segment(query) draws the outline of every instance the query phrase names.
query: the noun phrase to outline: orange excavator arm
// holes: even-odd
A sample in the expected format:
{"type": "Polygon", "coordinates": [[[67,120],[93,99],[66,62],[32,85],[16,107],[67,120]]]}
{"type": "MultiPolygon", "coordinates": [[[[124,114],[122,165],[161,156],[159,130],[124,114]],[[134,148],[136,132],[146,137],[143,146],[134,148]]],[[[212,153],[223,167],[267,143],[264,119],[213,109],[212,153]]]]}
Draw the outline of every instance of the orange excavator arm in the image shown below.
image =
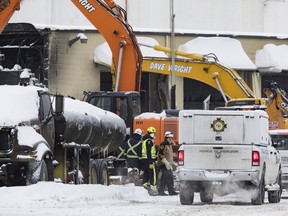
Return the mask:
{"type": "Polygon", "coordinates": [[[111,50],[113,58],[113,64],[115,67],[116,74],[112,75],[115,81],[115,91],[140,91],[141,79],[142,54],[136,38],[131,27],[127,22],[126,17],[126,12],[112,0],[71,0],[75,5],[98,30],[107,42],[111,50]]]}
{"type": "Polygon", "coordinates": [[[20,6],[20,1],[22,0],[0,0],[0,34],[1,34],[8,22],[11,17],[16,10],[19,10],[20,6]]]}

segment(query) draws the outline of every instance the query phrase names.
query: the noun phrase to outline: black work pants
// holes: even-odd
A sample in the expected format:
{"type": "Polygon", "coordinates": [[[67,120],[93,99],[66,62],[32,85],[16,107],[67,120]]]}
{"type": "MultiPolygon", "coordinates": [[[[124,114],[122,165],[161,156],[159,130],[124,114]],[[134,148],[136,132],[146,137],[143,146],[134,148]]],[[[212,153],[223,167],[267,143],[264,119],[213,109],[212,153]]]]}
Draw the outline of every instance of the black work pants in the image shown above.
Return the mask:
{"type": "Polygon", "coordinates": [[[135,158],[127,158],[126,160],[129,168],[137,168],[140,172],[141,166],[140,168],[140,163],[138,157],[137,159],[135,158]]]}
{"type": "Polygon", "coordinates": [[[174,191],[174,185],[173,174],[172,170],[166,170],[168,169],[164,166],[161,166],[160,169],[161,175],[160,184],[158,189],[159,193],[164,193],[164,192],[166,185],[169,193],[170,194],[172,194],[174,191]]]}
{"type": "Polygon", "coordinates": [[[146,182],[153,186],[156,186],[157,182],[156,170],[155,163],[156,162],[153,162],[149,163],[148,160],[142,160],[143,177],[143,183],[147,183],[146,182]]]}

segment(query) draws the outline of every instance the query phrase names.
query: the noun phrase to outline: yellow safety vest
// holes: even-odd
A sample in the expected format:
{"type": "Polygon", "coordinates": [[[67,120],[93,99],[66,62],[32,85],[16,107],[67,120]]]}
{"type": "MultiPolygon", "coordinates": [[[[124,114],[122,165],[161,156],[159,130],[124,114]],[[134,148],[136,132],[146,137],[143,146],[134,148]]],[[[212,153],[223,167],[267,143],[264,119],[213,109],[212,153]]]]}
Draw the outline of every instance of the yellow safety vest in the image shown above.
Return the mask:
{"type": "MultiPolygon", "coordinates": [[[[146,144],[148,140],[153,140],[149,138],[145,140],[144,140],[142,144],[142,159],[148,159],[147,156],[147,149],[146,144]]],[[[154,143],[151,148],[151,157],[152,159],[156,159],[156,149],[154,143]]]]}

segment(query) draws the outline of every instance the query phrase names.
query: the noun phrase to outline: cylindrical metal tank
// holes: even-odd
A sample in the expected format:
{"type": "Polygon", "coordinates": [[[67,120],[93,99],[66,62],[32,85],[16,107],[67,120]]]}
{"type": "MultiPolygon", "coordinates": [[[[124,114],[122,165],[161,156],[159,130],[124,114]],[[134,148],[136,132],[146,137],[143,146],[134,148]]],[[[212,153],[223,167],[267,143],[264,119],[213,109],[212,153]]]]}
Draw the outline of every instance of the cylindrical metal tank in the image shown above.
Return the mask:
{"type": "Polygon", "coordinates": [[[64,105],[64,110],[63,114],[64,118],[61,119],[55,118],[56,128],[60,128],[62,130],[56,129],[56,136],[62,134],[64,139],[65,139],[64,143],[89,144],[93,155],[99,154],[103,152],[110,153],[118,148],[118,147],[124,139],[126,134],[126,126],[124,122],[120,117],[115,114],[111,112],[100,109],[86,102],[76,100],[69,98],[65,98],[64,105]]]}

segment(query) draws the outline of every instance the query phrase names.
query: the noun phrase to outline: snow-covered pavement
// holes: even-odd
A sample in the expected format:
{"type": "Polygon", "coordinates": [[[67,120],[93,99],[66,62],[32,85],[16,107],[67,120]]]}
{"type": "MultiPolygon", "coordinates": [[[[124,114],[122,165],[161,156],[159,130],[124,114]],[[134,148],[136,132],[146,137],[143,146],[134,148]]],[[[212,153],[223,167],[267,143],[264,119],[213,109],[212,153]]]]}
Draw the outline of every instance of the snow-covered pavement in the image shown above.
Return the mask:
{"type": "Polygon", "coordinates": [[[112,186],[92,185],[67,185],[59,183],[49,182],[42,182],[37,184],[24,187],[0,187],[0,215],[7,216],[17,215],[22,216],[59,215],[63,216],[84,215],[131,216],[147,215],[152,216],[167,216],[190,215],[205,216],[209,215],[218,216],[241,216],[245,215],[254,216],[282,216],[287,215],[288,209],[288,193],[284,191],[282,201],[277,204],[269,204],[266,198],[264,206],[254,206],[250,204],[250,199],[247,193],[243,193],[233,194],[222,197],[215,196],[214,200],[212,204],[202,204],[198,194],[195,194],[194,204],[191,206],[184,206],[180,204],[179,196],[155,197],[150,197],[142,187],[136,187],[132,184],[122,186],[110,185],[112,186]]]}

